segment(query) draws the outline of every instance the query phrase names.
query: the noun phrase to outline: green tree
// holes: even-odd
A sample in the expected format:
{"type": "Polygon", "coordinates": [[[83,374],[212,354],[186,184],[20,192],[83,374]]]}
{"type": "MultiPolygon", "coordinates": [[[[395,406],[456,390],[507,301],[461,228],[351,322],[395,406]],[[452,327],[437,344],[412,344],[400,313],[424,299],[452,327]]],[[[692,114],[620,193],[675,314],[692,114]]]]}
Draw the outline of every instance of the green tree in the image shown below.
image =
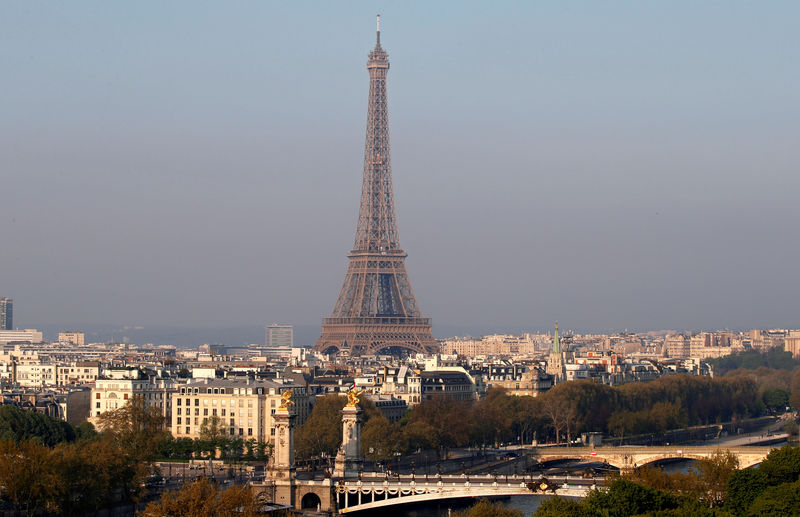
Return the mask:
{"type": "Polygon", "coordinates": [[[784,389],[778,388],[764,391],[762,398],[765,405],[772,412],[782,413],[789,404],[790,392],[784,389]]]}
{"type": "Polygon", "coordinates": [[[800,480],[793,483],[784,483],[780,485],[768,488],[760,495],[757,497],[750,507],[746,515],[754,517],[774,517],[795,516],[800,515],[800,480]]]}
{"type": "Polygon", "coordinates": [[[607,491],[593,491],[585,500],[586,508],[591,512],[609,517],[627,517],[653,511],[669,510],[680,506],[678,498],[668,493],[647,487],[623,478],[619,478],[611,482],[607,491]]]}
{"type": "Polygon", "coordinates": [[[35,411],[29,411],[10,405],[0,405],[0,440],[9,439],[14,441],[27,440],[34,440],[51,447],[63,441],[75,441],[75,432],[72,426],[66,422],[44,415],[35,411]]]}
{"type": "Polygon", "coordinates": [[[753,502],[768,486],[769,482],[766,474],[758,468],[753,469],[743,469],[735,471],[729,479],[727,489],[727,496],[725,506],[730,512],[736,515],[744,515],[753,502]]]}
{"type": "Polygon", "coordinates": [[[534,514],[535,517],[588,517],[592,514],[583,505],[571,499],[554,496],[543,500],[534,514]]]}
{"type": "Polygon", "coordinates": [[[467,509],[452,513],[453,517],[523,517],[523,513],[519,510],[506,507],[500,503],[493,503],[486,499],[481,499],[478,503],[467,509]]]}
{"type": "Polygon", "coordinates": [[[765,474],[771,485],[777,485],[782,483],[793,482],[797,480],[800,475],[800,447],[787,446],[772,450],[761,464],[758,469],[765,474]]]}

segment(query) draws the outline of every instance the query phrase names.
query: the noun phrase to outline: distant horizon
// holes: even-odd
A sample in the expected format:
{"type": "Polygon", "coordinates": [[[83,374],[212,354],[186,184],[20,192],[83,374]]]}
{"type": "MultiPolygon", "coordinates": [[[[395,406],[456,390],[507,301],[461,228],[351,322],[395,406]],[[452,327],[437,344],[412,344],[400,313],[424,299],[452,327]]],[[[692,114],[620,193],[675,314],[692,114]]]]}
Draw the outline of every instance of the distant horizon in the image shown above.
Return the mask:
{"type": "MultiPolygon", "coordinates": [[[[58,332],[74,331],[85,332],[88,342],[122,342],[126,338],[133,344],[141,345],[150,343],[183,347],[213,344],[237,346],[264,343],[264,328],[272,323],[291,324],[284,322],[271,322],[263,325],[254,324],[217,327],[206,327],[171,325],[79,325],[70,327],[58,325],[43,325],[39,327],[28,327],[41,331],[46,341],[56,340],[58,332]],[[210,339],[202,339],[203,335],[210,339]]],[[[443,332],[437,332],[437,328],[434,324],[434,337],[441,339],[472,336],[479,337],[495,334],[520,335],[524,333],[533,333],[552,334],[555,327],[519,326],[508,327],[441,325],[443,332]]],[[[775,329],[798,329],[794,326],[770,327],[743,326],[736,328],[686,328],[644,329],[628,328],[599,330],[593,329],[571,328],[560,323],[559,327],[560,333],[589,334],[613,334],[627,331],[638,334],[657,334],[669,332],[683,333],[696,332],[744,332],[754,329],[770,330],[775,329]]],[[[320,326],[309,324],[294,325],[295,346],[312,346],[320,334],[320,326]]]]}

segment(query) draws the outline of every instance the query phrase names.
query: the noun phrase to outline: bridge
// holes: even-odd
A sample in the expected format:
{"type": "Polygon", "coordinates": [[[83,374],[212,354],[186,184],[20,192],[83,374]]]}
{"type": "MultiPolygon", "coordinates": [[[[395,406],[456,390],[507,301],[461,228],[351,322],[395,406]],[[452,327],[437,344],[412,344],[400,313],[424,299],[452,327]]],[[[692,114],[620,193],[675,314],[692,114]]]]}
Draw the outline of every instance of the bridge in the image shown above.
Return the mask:
{"type": "Polygon", "coordinates": [[[339,514],[345,514],[400,505],[450,499],[507,497],[505,496],[544,494],[577,497],[584,497],[597,486],[595,480],[578,477],[562,476],[548,478],[515,476],[463,476],[459,477],[443,477],[426,481],[408,477],[390,480],[386,479],[364,477],[358,480],[340,480],[335,487],[337,507],[339,514]]]}
{"type": "Polygon", "coordinates": [[[748,468],[763,461],[774,446],[713,447],[705,446],[669,446],[665,447],[651,446],[642,447],[534,447],[526,450],[531,454],[531,458],[537,460],[541,463],[546,463],[561,460],[574,460],[600,462],[617,468],[622,471],[629,471],[650,464],[668,460],[693,459],[706,459],[720,452],[729,452],[735,455],[739,462],[739,468],[748,468]]]}

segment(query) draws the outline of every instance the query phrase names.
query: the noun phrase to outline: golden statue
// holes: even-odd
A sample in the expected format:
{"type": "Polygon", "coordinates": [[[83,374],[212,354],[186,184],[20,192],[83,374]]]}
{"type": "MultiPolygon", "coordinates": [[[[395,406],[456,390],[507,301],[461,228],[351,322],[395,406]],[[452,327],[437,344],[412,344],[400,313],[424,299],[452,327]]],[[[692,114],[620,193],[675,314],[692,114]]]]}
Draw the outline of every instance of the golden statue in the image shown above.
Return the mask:
{"type": "Polygon", "coordinates": [[[364,394],[364,390],[359,390],[355,387],[347,392],[348,402],[345,407],[352,408],[356,408],[360,400],[359,397],[364,394]]]}
{"type": "Polygon", "coordinates": [[[288,411],[290,405],[294,405],[294,403],[291,399],[293,395],[293,389],[289,389],[284,391],[281,395],[281,403],[278,409],[281,410],[288,411]]]}

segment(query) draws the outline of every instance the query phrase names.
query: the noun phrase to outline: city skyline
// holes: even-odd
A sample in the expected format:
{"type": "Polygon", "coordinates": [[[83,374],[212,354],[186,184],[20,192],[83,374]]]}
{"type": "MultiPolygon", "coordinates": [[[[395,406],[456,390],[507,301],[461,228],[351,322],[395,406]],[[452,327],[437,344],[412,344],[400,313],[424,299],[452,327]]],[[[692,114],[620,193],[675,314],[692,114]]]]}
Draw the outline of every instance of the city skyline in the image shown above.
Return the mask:
{"type": "MultiPolygon", "coordinates": [[[[798,327],[796,298],[800,280],[792,259],[800,250],[793,228],[799,217],[795,143],[798,139],[797,38],[790,24],[799,7],[787,3],[770,6],[678,3],[668,6],[558,6],[418,5],[380,7],[393,66],[390,90],[398,211],[416,293],[436,328],[548,328],[556,319],[594,330],[798,327]]],[[[194,327],[239,327],[279,321],[312,326],[330,312],[330,300],[346,268],[342,244],[351,240],[360,179],[365,89],[363,78],[364,44],[373,34],[374,5],[250,6],[253,12],[208,5],[195,11],[180,1],[170,6],[45,8],[18,4],[0,22],[0,58],[9,70],[0,141],[10,198],[0,208],[5,252],[0,255],[0,295],[15,299],[15,327],[77,327],[103,324],[194,327]]]]}

